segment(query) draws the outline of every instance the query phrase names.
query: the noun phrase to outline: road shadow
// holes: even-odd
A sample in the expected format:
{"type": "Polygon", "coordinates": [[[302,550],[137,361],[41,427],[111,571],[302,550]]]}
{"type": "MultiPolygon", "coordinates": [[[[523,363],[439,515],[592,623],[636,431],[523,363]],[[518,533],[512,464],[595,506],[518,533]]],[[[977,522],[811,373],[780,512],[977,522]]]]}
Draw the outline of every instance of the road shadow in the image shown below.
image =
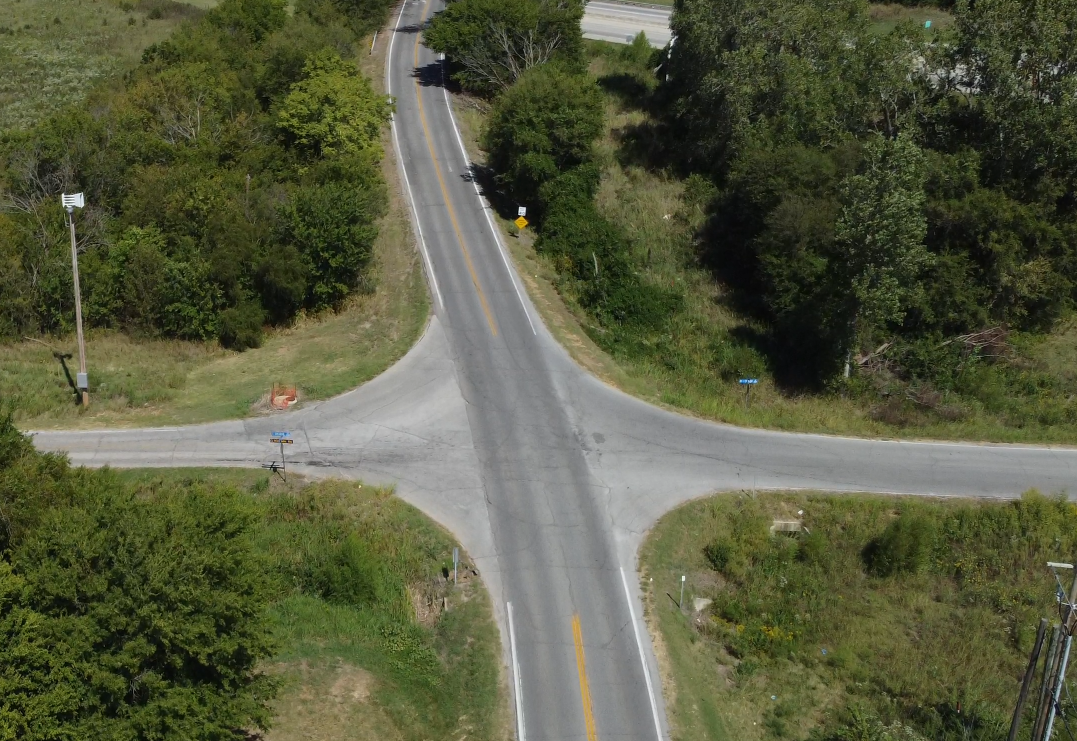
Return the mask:
{"type": "Polygon", "coordinates": [[[423,87],[448,87],[446,83],[448,76],[442,61],[437,61],[415,68],[412,73],[412,77],[423,87]]]}

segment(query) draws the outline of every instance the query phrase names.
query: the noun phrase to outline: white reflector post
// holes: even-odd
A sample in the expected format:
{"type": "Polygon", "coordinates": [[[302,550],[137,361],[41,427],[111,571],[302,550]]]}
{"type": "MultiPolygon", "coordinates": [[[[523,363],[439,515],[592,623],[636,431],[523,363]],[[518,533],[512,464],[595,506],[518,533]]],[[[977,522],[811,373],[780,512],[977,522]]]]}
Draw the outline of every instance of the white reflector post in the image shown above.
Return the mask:
{"type": "Polygon", "coordinates": [[[62,204],[66,209],[79,208],[84,208],[84,193],[77,193],[75,194],[62,194],[62,204]]]}

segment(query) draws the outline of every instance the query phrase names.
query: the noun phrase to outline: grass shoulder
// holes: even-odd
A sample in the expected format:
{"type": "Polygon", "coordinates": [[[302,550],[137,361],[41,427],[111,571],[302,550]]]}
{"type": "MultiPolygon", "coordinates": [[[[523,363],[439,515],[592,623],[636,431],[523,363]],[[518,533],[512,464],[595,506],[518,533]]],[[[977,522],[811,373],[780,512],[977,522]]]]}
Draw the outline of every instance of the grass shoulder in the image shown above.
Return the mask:
{"type": "Polygon", "coordinates": [[[385,489],[337,480],[311,482],[290,475],[287,482],[259,471],[204,469],[157,469],[118,471],[119,476],[148,495],[160,487],[226,487],[246,493],[257,516],[252,531],[253,546],[272,575],[275,595],[268,609],[277,654],[262,668],[280,680],[280,689],[273,705],[273,721],[264,741],[302,738],[375,740],[439,738],[500,739],[507,735],[507,689],[501,674],[499,638],[489,597],[466,552],[462,555],[458,584],[451,583],[452,548],[457,545],[451,535],[385,489]]]}
{"type": "Polygon", "coordinates": [[[1013,503],[982,503],[869,496],[743,492],[715,496],[680,507],[660,520],[641,547],[641,575],[647,618],[656,641],[674,739],[896,738],[923,739],[1004,738],[1040,616],[1057,620],[1053,582],[1044,562],[1073,551],[1077,512],[1071,504],[1032,493],[1013,503]],[[773,520],[797,521],[804,527],[799,533],[771,534],[773,520]],[[681,575],[686,577],[683,604],[679,604],[681,575]]]}

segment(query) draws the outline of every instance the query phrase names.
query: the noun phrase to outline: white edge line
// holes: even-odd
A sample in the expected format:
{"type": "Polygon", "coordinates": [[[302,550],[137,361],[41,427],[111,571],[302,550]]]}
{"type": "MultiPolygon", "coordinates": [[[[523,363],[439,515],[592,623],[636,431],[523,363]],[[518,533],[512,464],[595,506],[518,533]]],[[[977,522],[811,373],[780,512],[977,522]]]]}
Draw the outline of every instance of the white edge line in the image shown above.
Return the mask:
{"type": "MultiPolygon", "coordinates": [[[[422,231],[415,201],[407,174],[402,151],[400,146],[395,119],[395,114],[391,114],[391,132],[398,166],[404,180],[408,200],[412,213],[423,260],[433,288],[438,305],[443,308],[444,304],[422,231]]],[[[392,96],[391,83],[392,59],[392,52],[395,39],[407,1],[401,3],[395,26],[394,25],[386,58],[385,71],[385,84],[387,95],[392,96]]]]}
{"type": "Polygon", "coordinates": [[[653,716],[658,741],[663,740],[656,699],[639,629],[634,612],[631,595],[626,577],[624,568],[621,566],[620,570],[636,641],[638,647],[653,716]]]}
{"type": "MultiPolygon", "coordinates": [[[[537,336],[537,331],[532,320],[522,293],[516,279],[515,272],[511,267],[498,229],[495,225],[490,214],[492,209],[487,201],[482,195],[475,179],[471,161],[463,144],[462,139],[447,91],[445,80],[444,64],[442,66],[443,94],[453,127],[453,131],[465,163],[466,170],[472,175],[472,184],[496,243],[501,256],[522,308],[532,330],[533,334],[537,336]]],[[[439,55],[443,61],[445,55],[439,55]]]]}
{"type": "Polygon", "coordinates": [[[511,602],[506,602],[507,610],[510,640],[510,647],[513,675],[518,741],[525,741],[525,731],[522,699],[521,680],[517,656],[512,606],[511,602]]]}

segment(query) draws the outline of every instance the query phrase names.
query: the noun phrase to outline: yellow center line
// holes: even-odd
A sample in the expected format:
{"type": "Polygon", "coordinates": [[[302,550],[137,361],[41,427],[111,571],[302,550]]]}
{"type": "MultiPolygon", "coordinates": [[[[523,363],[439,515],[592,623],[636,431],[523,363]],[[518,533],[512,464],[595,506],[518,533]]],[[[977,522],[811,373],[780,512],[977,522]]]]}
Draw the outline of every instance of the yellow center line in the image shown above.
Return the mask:
{"type": "Polygon", "coordinates": [[[580,683],[581,698],[584,714],[586,733],[588,741],[596,741],[597,737],[589,688],[586,673],[586,668],[582,635],[582,631],[579,614],[573,616],[572,624],[580,683]]]}
{"type": "MultiPolygon", "coordinates": [[[[420,119],[425,138],[431,155],[437,177],[450,219],[458,241],[464,255],[465,261],[493,336],[498,334],[496,324],[482,288],[457,220],[441,170],[439,166],[424,112],[421,96],[421,89],[417,78],[415,84],[420,119]]],[[[419,52],[420,36],[417,34],[414,52],[414,62],[416,71],[419,66],[419,52]]],[[[424,23],[429,5],[428,3],[423,9],[419,24],[420,26],[424,23]]]]}

